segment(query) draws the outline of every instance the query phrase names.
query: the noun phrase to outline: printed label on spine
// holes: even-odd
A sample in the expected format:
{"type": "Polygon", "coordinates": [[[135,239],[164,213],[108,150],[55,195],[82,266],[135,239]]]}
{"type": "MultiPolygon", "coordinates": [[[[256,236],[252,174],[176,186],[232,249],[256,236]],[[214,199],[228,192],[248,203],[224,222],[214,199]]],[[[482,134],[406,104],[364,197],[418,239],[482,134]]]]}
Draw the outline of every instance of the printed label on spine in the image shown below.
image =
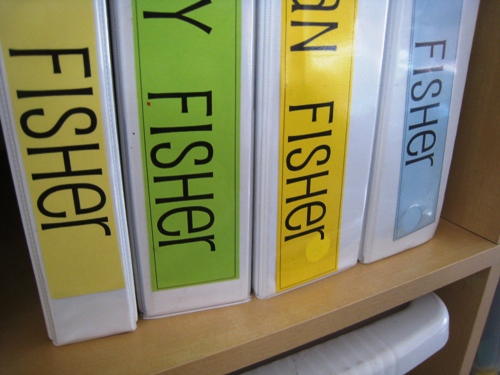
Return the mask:
{"type": "Polygon", "coordinates": [[[135,17],[136,57],[139,107],[142,136],[146,201],[149,230],[151,276],[153,291],[238,278],[238,216],[239,115],[240,29],[240,4],[236,1],[137,1],[134,6],[135,17]]]}
{"type": "Polygon", "coordinates": [[[51,298],[64,298],[125,288],[109,180],[104,126],[109,126],[103,122],[99,84],[95,24],[93,2],[89,0],[59,2],[48,11],[46,1],[34,2],[7,0],[2,2],[0,17],[0,35],[4,62],[18,139],[32,206],[44,269],[51,298]]]}
{"type": "Polygon", "coordinates": [[[414,3],[408,75],[408,82],[403,142],[399,193],[394,238],[398,239],[435,222],[443,163],[454,75],[461,16],[462,2],[454,0],[435,1],[417,0],[414,3]]]}
{"type": "Polygon", "coordinates": [[[333,272],[338,268],[338,251],[341,222],[341,207],[349,117],[353,58],[354,27],[356,12],[356,1],[322,1],[315,5],[302,5],[299,1],[285,0],[283,4],[281,98],[281,127],[278,236],[277,271],[277,287],[279,291],[299,285],[333,272]]]}

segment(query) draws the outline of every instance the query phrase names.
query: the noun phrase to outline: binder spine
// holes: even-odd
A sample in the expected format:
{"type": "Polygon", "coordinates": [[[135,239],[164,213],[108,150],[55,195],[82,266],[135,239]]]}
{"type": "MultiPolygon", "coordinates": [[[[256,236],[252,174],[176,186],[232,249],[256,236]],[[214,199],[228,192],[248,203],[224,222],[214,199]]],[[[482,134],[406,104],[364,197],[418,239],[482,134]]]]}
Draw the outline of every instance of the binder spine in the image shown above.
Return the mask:
{"type": "Polygon", "coordinates": [[[155,318],[218,307],[248,301],[250,292],[251,208],[253,118],[253,35],[254,1],[198,2],[195,7],[185,8],[175,3],[115,0],[111,2],[117,74],[121,77],[117,81],[121,112],[119,124],[127,185],[127,202],[134,254],[139,305],[144,318],[155,318]],[[193,217],[189,206],[206,216],[193,217]],[[189,11],[189,18],[179,16],[181,10],[189,11]],[[214,72],[207,73],[211,66],[214,72]]]}
{"type": "Polygon", "coordinates": [[[358,256],[368,176],[374,124],[373,113],[352,101],[351,96],[368,100],[370,109],[375,108],[373,96],[378,92],[378,78],[372,78],[373,73],[378,74],[381,43],[380,33],[385,30],[387,2],[372,4],[363,1],[346,3],[308,5],[287,1],[258,1],[256,96],[256,134],[254,268],[254,291],[258,297],[265,298],[312,282],[354,265],[358,256]],[[361,33],[371,32],[367,24],[376,28],[373,39],[362,34],[357,48],[357,22],[361,33]],[[377,60],[373,63],[368,58],[373,52],[377,60]],[[359,11],[363,19],[356,19],[359,11]]]}
{"type": "Polygon", "coordinates": [[[126,21],[133,18],[131,1],[127,1],[120,4],[115,1],[109,1],[109,15],[110,23],[114,70],[116,74],[114,74],[115,91],[119,137],[120,158],[122,165],[126,211],[131,250],[134,283],[137,303],[139,311],[144,311],[144,290],[145,286],[141,277],[141,260],[139,256],[139,249],[149,245],[138,234],[138,228],[145,224],[145,219],[142,213],[142,207],[137,203],[138,199],[134,197],[144,197],[142,185],[137,183],[130,171],[137,168],[142,176],[142,163],[132,156],[131,150],[140,148],[139,131],[138,127],[134,127],[135,122],[131,119],[137,118],[137,102],[134,63],[124,64],[133,54],[132,44],[120,39],[133,34],[132,24],[126,21]]]}
{"type": "Polygon", "coordinates": [[[252,265],[253,231],[254,174],[255,138],[254,118],[255,112],[254,102],[255,98],[255,38],[254,34],[255,26],[255,4],[253,0],[241,3],[241,11],[245,16],[241,20],[242,30],[253,30],[248,34],[242,33],[241,52],[241,76],[250,79],[242,79],[240,83],[240,124],[240,152],[239,161],[240,173],[239,228],[239,243],[241,258],[240,276],[245,286],[245,292],[249,297],[251,293],[252,265]]]}
{"type": "Polygon", "coordinates": [[[255,145],[255,204],[254,215],[255,219],[254,236],[254,248],[259,250],[253,252],[254,260],[254,293],[266,295],[276,290],[275,278],[269,275],[274,273],[276,268],[276,259],[273,253],[270,257],[263,249],[274,249],[277,245],[277,232],[278,168],[277,164],[279,145],[279,130],[274,124],[279,124],[279,113],[276,109],[279,105],[279,87],[280,67],[281,3],[276,1],[257,0],[257,19],[256,78],[257,76],[255,97],[256,117],[255,122],[263,126],[256,126],[255,145]]]}
{"type": "MultiPolygon", "coordinates": [[[[111,195],[118,198],[114,200],[114,211],[115,217],[126,217],[126,210],[124,196],[123,178],[121,165],[119,161],[121,160],[118,142],[118,136],[117,121],[114,109],[116,108],[112,65],[110,50],[110,40],[107,6],[105,1],[98,0],[94,0],[96,23],[97,47],[98,53],[101,57],[99,61],[100,87],[102,98],[102,103],[101,108],[105,123],[109,124],[104,129],[106,134],[105,139],[107,140],[106,147],[108,158],[109,173],[111,182],[111,195]],[[111,164],[110,160],[117,161],[111,164]]],[[[116,222],[116,227],[119,246],[123,250],[121,255],[122,267],[125,270],[124,275],[130,310],[132,312],[131,319],[134,323],[137,319],[136,301],[129,235],[127,220],[123,219],[116,222]]]]}
{"type": "Polygon", "coordinates": [[[49,336],[56,345],[60,345],[135,330],[137,317],[127,227],[124,208],[113,93],[109,53],[106,5],[105,0],[81,0],[70,5],[61,2],[44,16],[39,16],[48,4],[6,1],[0,32],[2,44],[2,108],[2,119],[24,228],[49,336]],[[29,29],[34,28],[41,34],[32,38],[29,29]]]}
{"type": "Polygon", "coordinates": [[[384,76],[373,165],[365,224],[365,233],[360,258],[361,262],[369,263],[419,245],[433,237],[439,221],[453,150],[478,6],[478,0],[436,3],[431,1],[411,0],[391,3],[390,31],[387,36],[388,42],[385,54],[384,76]],[[425,171],[416,165],[428,167],[425,171]],[[438,8],[442,14],[436,18],[438,8]]]}
{"type": "Polygon", "coordinates": [[[384,45],[379,94],[379,101],[376,122],[377,123],[374,138],[374,145],[372,155],[369,183],[369,190],[366,199],[366,211],[363,224],[363,231],[359,253],[359,259],[363,262],[367,255],[366,244],[372,243],[375,236],[374,232],[376,217],[372,207],[380,207],[379,201],[381,189],[380,179],[383,171],[380,167],[384,165],[383,151],[387,146],[388,135],[386,127],[382,126],[386,115],[383,110],[388,104],[387,92],[391,84],[390,80],[392,76],[393,60],[391,51],[398,46],[395,41],[398,31],[398,27],[397,23],[400,19],[400,15],[403,1],[389,1],[386,33],[384,45]]]}

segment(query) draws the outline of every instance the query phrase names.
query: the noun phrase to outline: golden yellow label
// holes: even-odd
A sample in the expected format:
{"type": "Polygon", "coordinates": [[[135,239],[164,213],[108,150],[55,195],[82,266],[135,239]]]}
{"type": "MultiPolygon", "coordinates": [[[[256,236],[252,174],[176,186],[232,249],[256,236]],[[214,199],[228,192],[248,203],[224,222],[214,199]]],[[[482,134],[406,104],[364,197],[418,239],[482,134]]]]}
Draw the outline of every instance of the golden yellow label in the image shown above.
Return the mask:
{"type": "Polygon", "coordinates": [[[303,2],[283,0],[281,90],[281,122],[278,245],[277,264],[277,290],[281,291],[307,282],[335,271],[338,266],[338,251],[340,235],[342,194],[349,120],[351,81],[353,61],[354,26],[356,14],[356,1],[330,0],[308,5],[303,2]]]}
{"type": "Polygon", "coordinates": [[[107,163],[105,138],[98,75],[95,22],[92,0],[50,1],[2,0],[0,16],[0,41],[10,96],[15,126],[31,200],[42,256],[44,269],[52,298],[63,298],[124,288],[124,283],[115,222],[107,163]]]}

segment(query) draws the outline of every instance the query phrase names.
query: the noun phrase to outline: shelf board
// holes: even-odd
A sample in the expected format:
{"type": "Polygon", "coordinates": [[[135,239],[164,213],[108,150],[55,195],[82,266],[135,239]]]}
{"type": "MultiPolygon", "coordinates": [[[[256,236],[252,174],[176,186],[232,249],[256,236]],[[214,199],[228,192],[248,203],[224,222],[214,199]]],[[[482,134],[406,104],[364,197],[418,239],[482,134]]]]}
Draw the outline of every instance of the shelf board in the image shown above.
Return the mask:
{"type": "Polygon", "coordinates": [[[59,347],[54,346],[48,339],[24,238],[14,203],[13,213],[3,215],[0,237],[2,241],[0,293],[2,301],[0,327],[0,374],[24,373],[87,373],[152,374],[165,372],[182,374],[203,372],[226,373],[261,361],[352,325],[427,293],[480,271],[500,262],[500,247],[442,219],[435,237],[426,244],[370,265],[359,265],[333,276],[279,296],[265,300],[253,298],[250,302],[234,306],[154,320],[140,320],[135,332],[59,347]]]}

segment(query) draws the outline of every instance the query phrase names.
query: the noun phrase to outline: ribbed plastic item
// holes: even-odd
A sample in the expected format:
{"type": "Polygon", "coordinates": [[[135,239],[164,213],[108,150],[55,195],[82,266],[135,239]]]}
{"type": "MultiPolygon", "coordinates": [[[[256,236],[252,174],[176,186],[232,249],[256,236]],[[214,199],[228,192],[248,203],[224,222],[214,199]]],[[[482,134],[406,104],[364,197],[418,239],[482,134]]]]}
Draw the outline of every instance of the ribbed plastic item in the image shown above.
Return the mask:
{"type": "Polygon", "coordinates": [[[436,294],[431,293],[413,301],[404,309],[389,316],[356,330],[326,342],[307,349],[245,373],[249,375],[281,375],[292,374],[296,375],[323,374],[398,375],[406,373],[428,358],[443,347],[448,340],[449,332],[449,316],[446,307],[436,294]]]}

